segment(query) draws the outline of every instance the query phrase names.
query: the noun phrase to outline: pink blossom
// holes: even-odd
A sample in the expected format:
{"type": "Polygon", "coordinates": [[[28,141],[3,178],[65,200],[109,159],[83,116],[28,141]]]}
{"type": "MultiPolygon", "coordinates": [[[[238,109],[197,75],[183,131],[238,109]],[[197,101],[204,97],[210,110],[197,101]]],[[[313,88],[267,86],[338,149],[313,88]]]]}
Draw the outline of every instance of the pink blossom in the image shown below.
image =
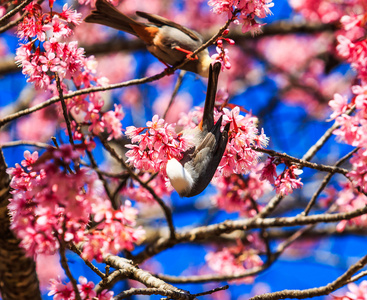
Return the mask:
{"type": "Polygon", "coordinates": [[[209,0],[208,5],[213,7],[212,11],[217,14],[227,13],[230,19],[236,12],[240,17],[236,20],[238,24],[243,24],[242,28],[243,32],[252,31],[256,28],[258,29],[264,24],[259,24],[254,20],[254,16],[260,18],[264,18],[268,15],[271,14],[270,7],[274,6],[274,3],[272,3],[272,0],[257,0],[253,1],[245,0],[238,1],[228,0],[209,0]]]}
{"type": "Polygon", "coordinates": [[[111,300],[113,297],[114,293],[113,291],[109,291],[106,289],[104,290],[100,293],[97,295],[97,299],[102,300],[111,300]]]}
{"type": "Polygon", "coordinates": [[[228,51],[229,50],[222,47],[217,46],[216,48],[217,54],[213,54],[210,58],[216,62],[220,62],[222,65],[222,70],[224,66],[226,69],[230,69],[231,67],[231,65],[229,61],[228,51]]]}
{"type": "MultiPolygon", "coordinates": [[[[209,267],[216,272],[221,275],[228,275],[233,276],[242,274],[248,270],[253,268],[260,267],[263,263],[259,256],[259,252],[264,248],[263,244],[257,235],[252,235],[250,234],[247,238],[248,240],[244,242],[238,241],[236,246],[224,248],[216,252],[210,252],[205,256],[205,260],[206,260],[209,267]]],[[[254,277],[243,277],[245,278],[235,280],[234,283],[243,283],[250,284],[254,282],[254,277]]]]}
{"type": "Polygon", "coordinates": [[[331,114],[330,118],[334,119],[335,118],[346,112],[346,111],[348,108],[348,100],[346,97],[336,93],[335,95],[334,93],[334,99],[329,101],[329,106],[333,109],[333,113],[331,114]]]}
{"type": "Polygon", "coordinates": [[[336,300],[366,300],[367,298],[367,281],[363,280],[359,285],[353,282],[348,284],[347,286],[349,290],[350,291],[345,292],[345,295],[340,296],[332,295],[336,300]]]}
{"type": "Polygon", "coordinates": [[[6,13],[6,8],[4,6],[0,6],[0,17],[4,16],[6,13]]]}
{"type": "Polygon", "coordinates": [[[117,139],[121,137],[122,135],[122,127],[121,120],[123,119],[124,115],[121,105],[116,105],[115,103],[115,111],[109,111],[103,114],[102,121],[103,122],[105,127],[110,135],[107,140],[111,140],[112,138],[117,139]]]}
{"type": "Polygon", "coordinates": [[[68,300],[75,299],[75,295],[71,282],[69,282],[65,284],[62,283],[60,278],[56,279],[51,279],[50,282],[50,291],[47,296],[53,296],[53,300],[68,300]]]}
{"type": "Polygon", "coordinates": [[[352,164],[352,168],[353,170],[348,173],[348,176],[352,181],[354,185],[362,189],[362,191],[367,191],[367,152],[365,148],[361,148],[358,152],[354,154],[350,161],[352,164]]]}
{"type": "Polygon", "coordinates": [[[96,296],[96,292],[93,290],[94,286],[94,283],[90,281],[89,283],[87,280],[88,279],[83,276],[80,276],[79,279],[78,289],[83,300],[84,299],[90,299],[96,296]]]}
{"type": "MultiPolygon", "coordinates": [[[[114,294],[112,291],[104,290],[98,294],[93,290],[94,283],[90,281],[88,282],[87,278],[80,276],[79,279],[78,289],[82,300],[92,299],[103,300],[111,300],[114,294]]],[[[50,279],[50,291],[48,295],[53,297],[54,300],[74,300],[76,299],[72,284],[69,282],[65,284],[61,282],[60,278],[56,279],[50,279]]]]}
{"type": "Polygon", "coordinates": [[[59,16],[63,19],[65,19],[68,23],[72,23],[74,25],[80,25],[82,22],[82,15],[81,13],[77,13],[77,11],[70,8],[68,8],[68,4],[64,4],[63,9],[59,16]]]}
{"type": "MultiPolygon", "coordinates": [[[[151,193],[145,188],[139,185],[135,181],[130,184],[128,183],[121,191],[122,194],[129,199],[134,200],[138,202],[153,205],[157,203],[151,193]]],[[[162,198],[163,196],[170,195],[173,191],[172,187],[168,183],[167,178],[160,173],[153,178],[155,179],[150,180],[152,174],[148,173],[144,173],[140,178],[144,182],[149,180],[149,185],[155,192],[158,197],[162,198]]]]}
{"type": "MultiPolygon", "coordinates": [[[[261,153],[252,150],[251,146],[263,147],[267,145],[268,139],[265,134],[258,135],[258,130],[255,124],[256,118],[250,115],[243,116],[239,114],[240,112],[240,108],[236,106],[233,110],[223,109],[223,125],[231,121],[231,124],[229,138],[227,147],[219,166],[218,170],[221,175],[228,176],[233,173],[239,174],[246,173],[257,163],[261,153]]],[[[219,113],[215,116],[219,118],[219,113]]]]}
{"type": "Polygon", "coordinates": [[[46,290],[46,288],[48,288],[50,282],[50,278],[56,278],[58,277],[62,279],[66,277],[64,271],[61,266],[60,261],[60,257],[58,254],[52,255],[47,255],[39,254],[38,256],[37,254],[36,266],[37,276],[40,282],[40,285],[42,290],[46,290]]]}
{"type": "Polygon", "coordinates": [[[261,205],[257,203],[257,207],[253,206],[266,192],[272,190],[270,185],[267,181],[262,181],[258,173],[264,165],[260,164],[253,168],[247,176],[241,176],[234,174],[228,177],[219,176],[213,182],[218,191],[216,195],[212,197],[212,201],[215,206],[228,212],[228,213],[237,212],[242,216],[249,217],[256,216],[257,210],[261,211],[261,205]]]}
{"type": "Polygon", "coordinates": [[[296,168],[296,166],[291,166],[280,174],[276,179],[275,181],[275,185],[277,194],[282,195],[287,195],[293,193],[293,190],[296,189],[301,188],[303,185],[302,181],[301,183],[301,178],[297,178],[300,173],[301,175],[302,171],[296,168]]]}
{"type": "Polygon", "coordinates": [[[101,259],[103,253],[111,251],[115,254],[124,249],[132,250],[135,243],[139,242],[145,234],[141,227],[135,229],[137,210],[131,207],[131,203],[127,202],[116,211],[112,210],[106,197],[96,174],[83,169],[68,174],[63,171],[65,165],[79,158],[79,153],[73,150],[70,145],[64,145],[58,149],[50,148],[45,155],[46,159],[38,164],[37,153],[25,153],[26,160],[22,162],[28,169],[24,169],[19,165],[6,171],[12,176],[11,184],[13,196],[8,207],[12,218],[11,228],[21,240],[21,245],[25,250],[28,256],[34,256],[38,253],[53,254],[59,247],[58,240],[63,236],[65,241],[77,243],[86,240],[84,250],[89,259],[101,259]],[[99,226],[93,231],[85,231],[93,214],[99,220],[99,226]],[[97,243],[99,247],[93,247],[90,245],[97,243]],[[32,170],[28,167],[32,162],[32,170]]]}
{"type": "Polygon", "coordinates": [[[272,184],[276,183],[275,182],[275,179],[273,179],[277,177],[276,169],[276,165],[273,163],[274,159],[274,158],[269,157],[266,161],[262,170],[261,171],[261,175],[260,180],[267,180],[272,184]]]}
{"type": "Polygon", "coordinates": [[[140,145],[134,145],[130,144],[125,146],[131,150],[127,151],[126,155],[128,158],[127,162],[134,166],[136,168],[140,170],[157,172],[158,171],[165,171],[165,166],[168,160],[173,157],[181,159],[182,155],[181,152],[186,151],[190,145],[184,138],[176,133],[174,129],[174,124],[166,124],[163,119],[159,119],[157,115],[155,115],[152,120],[146,123],[147,127],[143,128],[136,128],[132,126],[127,128],[126,135],[131,138],[131,142],[138,142],[140,145]]]}
{"type": "Polygon", "coordinates": [[[23,167],[27,167],[28,170],[31,170],[32,168],[32,164],[33,164],[37,161],[38,157],[38,153],[36,150],[35,152],[31,154],[27,149],[24,153],[24,158],[26,159],[22,161],[21,164],[23,167]]]}
{"type": "Polygon", "coordinates": [[[308,21],[327,23],[337,21],[341,18],[344,13],[348,8],[352,11],[358,7],[358,1],[347,1],[341,2],[322,0],[291,0],[289,3],[296,11],[301,13],[308,21]]]}

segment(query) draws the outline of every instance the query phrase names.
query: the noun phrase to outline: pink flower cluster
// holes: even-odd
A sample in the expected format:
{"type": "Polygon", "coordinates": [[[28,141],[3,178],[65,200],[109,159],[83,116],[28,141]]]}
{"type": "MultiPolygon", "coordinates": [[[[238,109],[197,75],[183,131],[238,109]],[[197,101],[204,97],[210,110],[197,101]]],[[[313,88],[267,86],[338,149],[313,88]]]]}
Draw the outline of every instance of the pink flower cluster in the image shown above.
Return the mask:
{"type": "Polygon", "coordinates": [[[332,295],[333,298],[337,300],[367,300],[367,281],[363,280],[359,285],[353,282],[348,284],[347,286],[349,290],[350,291],[345,292],[345,294],[341,296],[332,295]]]}
{"type": "Polygon", "coordinates": [[[157,172],[165,172],[165,167],[168,160],[174,158],[180,160],[182,156],[181,152],[186,151],[190,146],[189,141],[185,139],[180,135],[175,132],[174,124],[166,124],[163,119],[159,119],[158,115],[154,115],[152,120],[146,123],[147,126],[138,128],[134,126],[127,127],[125,135],[131,138],[131,143],[138,143],[138,145],[130,144],[125,146],[131,150],[127,151],[126,155],[128,158],[127,162],[139,170],[157,172]]]}
{"type": "MultiPolygon", "coordinates": [[[[248,270],[261,266],[263,262],[258,254],[265,249],[264,244],[257,234],[249,234],[244,241],[237,241],[237,246],[226,247],[216,252],[209,252],[205,257],[206,262],[211,269],[221,275],[227,275],[234,276],[242,274],[248,270]]],[[[249,276],[243,278],[232,281],[239,284],[245,283],[246,284],[251,284],[255,281],[253,276],[249,276]]]]}
{"type": "Polygon", "coordinates": [[[68,174],[66,167],[79,158],[79,153],[75,151],[67,144],[58,149],[51,148],[38,159],[38,153],[26,151],[21,166],[17,163],[15,168],[9,168],[7,172],[12,176],[11,184],[13,196],[8,207],[12,218],[11,227],[21,241],[21,246],[25,249],[28,256],[34,256],[38,253],[51,254],[55,253],[59,247],[59,241],[76,243],[85,242],[82,255],[87,258],[101,260],[104,253],[111,252],[115,254],[124,249],[133,250],[133,243],[138,242],[145,232],[140,228],[135,229],[137,212],[128,201],[114,212],[103,191],[102,184],[98,179],[96,174],[85,169],[81,169],[68,174]],[[93,230],[87,231],[87,226],[92,219],[98,224],[93,230]]]}
{"type": "Polygon", "coordinates": [[[244,116],[240,114],[240,108],[237,106],[230,110],[224,107],[222,113],[216,113],[215,118],[219,120],[219,116],[223,113],[223,126],[230,122],[231,123],[227,148],[220,163],[218,170],[220,175],[227,177],[234,173],[239,174],[248,173],[252,167],[256,165],[261,154],[252,149],[252,147],[258,147],[262,148],[267,146],[268,142],[268,139],[263,131],[259,134],[256,124],[257,122],[257,118],[248,114],[244,116]]]}
{"type": "Polygon", "coordinates": [[[293,193],[294,189],[300,188],[304,185],[298,177],[303,171],[299,169],[295,165],[291,165],[285,160],[272,157],[269,157],[266,161],[264,166],[262,170],[260,171],[261,175],[260,180],[266,180],[275,185],[276,193],[282,196],[287,195],[293,193]],[[278,176],[276,172],[276,166],[282,163],[286,164],[286,169],[278,176]]]}
{"type": "MultiPolygon", "coordinates": [[[[80,275],[79,280],[79,284],[77,285],[80,296],[82,300],[92,299],[105,300],[111,300],[113,297],[113,292],[106,289],[101,292],[102,293],[97,294],[94,290],[94,283],[90,281],[88,282],[86,278],[80,275]]],[[[53,300],[75,300],[76,298],[74,290],[71,282],[64,284],[59,277],[58,279],[51,279],[50,284],[48,296],[53,296],[53,300]]]]}
{"type": "Polygon", "coordinates": [[[301,13],[307,20],[315,22],[320,21],[324,23],[328,23],[338,21],[348,8],[357,11],[358,9],[357,7],[361,1],[357,0],[340,1],[320,0],[290,0],[289,2],[292,7],[297,11],[301,13]]]}
{"type": "MultiPolygon", "coordinates": [[[[93,57],[84,58],[84,49],[79,47],[77,41],[65,42],[60,42],[72,34],[69,24],[77,26],[82,22],[80,14],[64,5],[62,12],[58,13],[54,11],[47,13],[43,12],[41,6],[35,3],[26,6],[27,15],[18,27],[18,36],[22,39],[31,40],[25,44],[23,44],[16,50],[16,60],[23,68],[22,72],[29,77],[27,82],[34,82],[37,88],[48,90],[58,95],[54,76],[59,76],[60,80],[67,79],[72,81],[73,85],[79,89],[91,87],[93,82],[100,86],[107,84],[108,80],[104,77],[96,76],[97,63],[93,57]]],[[[87,95],[81,95],[67,100],[67,106],[76,121],[72,122],[75,139],[82,139],[81,125],[89,125],[89,129],[95,136],[104,131],[110,134],[109,139],[122,137],[121,122],[123,115],[121,106],[115,106],[115,110],[103,113],[102,108],[104,103],[98,92],[87,95]]],[[[64,93],[68,92],[66,85],[60,82],[64,93]]]]}
{"type": "Polygon", "coordinates": [[[217,43],[216,41],[217,45],[216,49],[217,53],[218,54],[214,54],[210,57],[216,62],[220,62],[222,65],[222,70],[224,66],[226,69],[230,69],[231,67],[231,65],[229,61],[228,50],[229,49],[224,48],[223,44],[223,40],[227,42],[231,45],[234,45],[235,42],[231,39],[227,38],[223,38],[229,33],[229,30],[227,29],[223,32],[222,37],[218,38],[217,43]]]}
{"type": "MultiPolygon", "coordinates": [[[[335,188],[331,188],[326,191],[327,196],[326,201],[324,198],[323,201],[326,205],[332,199],[337,199],[336,204],[339,212],[348,212],[365,207],[367,204],[367,196],[362,193],[359,193],[350,182],[348,182],[341,185],[342,189],[338,192],[335,188]]],[[[338,232],[343,232],[347,225],[361,227],[367,227],[367,215],[361,215],[363,216],[356,217],[349,220],[343,220],[338,223],[336,228],[338,232]]]]}
{"type": "Polygon", "coordinates": [[[338,54],[349,62],[353,68],[357,71],[359,79],[360,77],[365,84],[367,81],[367,63],[365,57],[367,49],[367,42],[364,36],[367,30],[365,28],[366,23],[365,19],[365,15],[356,15],[348,16],[346,15],[341,18],[341,22],[344,28],[344,32],[337,36],[338,43],[337,48],[338,54]]]}
{"type": "Polygon", "coordinates": [[[346,16],[342,17],[341,21],[344,27],[344,33],[338,36],[338,44],[337,49],[338,53],[350,63],[353,68],[357,71],[357,75],[360,80],[360,85],[356,85],[351,88],[354,96],[349,104],[346,97],[336,94],[333,99],[329,103],[333,110],[331,117],[336,119],[336,123],[341,126],[333,132],[339,138],[337,139],[353,146],[361,148],[350,160],[354,169],[348,175],[355,185],[359,187],[365,192],[367,191],[367,170],[366,166],[367,148],[367,113],[367,63],[365,58],[367,55],[367,43],[365,38],[361,39],[367,31],[365,28],[365,15],[354,15],[352,16],[346,16]],[[354,115],[348,115],[344,113],[354,105],[355,109],[354,115]]]}
{"type": "MultiPolygon", "coordinates": [[[[157,203],[152,194],[148,190],[137,183],[132,181],[130,185],[129,183],[124,189],[120,190],[122,194],[129,199],[142,203],[153,204],[157,204],[157,203]]],[[[154,191],[158,197],[162,198],[163,196],[170,195],[173,190],[171,186],[167,184],[167,178],[160,172],[155,178],[149,181],[149,185],[154,191]]],[[[144,173],[140,178],[144,183],[151,178],[152,174],[149,173],[144,173]]]]}
{"type": "Polygon", "coordinates": [[[83,66],[83,57],[84,49],[78,48],[77,42],[61,43],[57,39],[69,37],[73,33],[68,24],[79,25],[81,22],[81,14],[68,8],[65,3],[62,13],[44,14],[40,5],[31,2],[25,9],[28,14],[18,26],[18,35],[21,40],[31,40],[17,49],[16,56],[17,63],[21,64],[23,68],[23,74],[29,76],[28,82],[34,82],[37,88],[47,89],[54,77],[49,72],[57,72],[61,79],[66,78],[70,79],[75,73],[80,71],[83,66]],[[43,43],[44,51],[38,43],[43,43]]]}
{"type": "Polygon", "coordinates": [[[242,24],[242,30],[244,33],[249,31],[254,34],[259,32],[264,24],[258,24],[254,17],[264,18],[271,13],[270,8],[274,6],[271,0],[209,0],[207,5],[212,6],[212,11],[217,14],[228,13],[228,18],[232,18],[233,14],[236,14],[236,21],[238,24],[242,24]]]}
{"type": "Polygon", "coordinates": [[[271,78],[276,81],[281,90],[281,100],[292,105],[303,106],[307,111],[307,113],[323,120],[329,112],[328,109],[326,99],[330,99],[336,93],[347,93],[350,89],[351,74],[342,74],[334,69],[329,72],[330,65],[324,60],[320,58],[326,53],[330,53],[334,54],[335,48],[332,37],[323,34],[302,36],[289,34],[262,38],[257,45],[257,49],[260,53],[267,60],[269,65],[271,78]],[[302,84],[295,84],[295,80],[299,81],[302,84]],[[296,51],[299,55],[293,55],[296,51]],[[307,47],[303,46],[307,43],[307,47]]]}
{"type": "Polygon", "coordinates": [[[226,211],[229,213],[239,212],[241,216],[248,217],[252,217],[256,215],[257,211],[254,205],[257,205],[257,209],[261,211],[261,206],[256,201],[262,197],[266,192],[270,190],[270,184],[266,181],[260,180],[260,176],[257,171],[262,169],[262,164],[258,164],[246,177],[240,177],[243,175],[232,174],[231,176],[227,177],[220,176],[215,179],[214,184],[218,192],[217,194],[212,197],[212,201],[217,207],[226,211]]]}

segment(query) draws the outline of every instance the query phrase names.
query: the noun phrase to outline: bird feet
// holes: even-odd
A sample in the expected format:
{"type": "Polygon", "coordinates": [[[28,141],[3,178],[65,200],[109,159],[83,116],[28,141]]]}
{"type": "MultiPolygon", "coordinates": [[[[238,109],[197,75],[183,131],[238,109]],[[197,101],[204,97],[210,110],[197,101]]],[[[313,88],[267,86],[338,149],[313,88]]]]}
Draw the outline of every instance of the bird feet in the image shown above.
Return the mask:
{"type": "Polygon", "coordinates": [[[192,56],[193,52],[189,50],[184,49],[178,46],[175,46],[174,49],[175,49],[182,52],[187,54],[186,57],[187,58],[191,60],[198,60],[198,56],[196,54],[193,58],[192,56]]]}

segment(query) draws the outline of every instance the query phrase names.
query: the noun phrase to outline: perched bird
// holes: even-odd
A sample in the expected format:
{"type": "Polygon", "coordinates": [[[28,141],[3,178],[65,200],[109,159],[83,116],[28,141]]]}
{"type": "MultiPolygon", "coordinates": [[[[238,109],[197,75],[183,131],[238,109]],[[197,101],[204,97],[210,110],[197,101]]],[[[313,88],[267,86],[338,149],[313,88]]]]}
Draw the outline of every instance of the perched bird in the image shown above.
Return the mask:
{"type": "MultiPolygon", "coordinates": [[[[146,43],[148,51],[149,51],[166,65],[174,66],[183,61],[186,57],[203,44],[202,37],[197,33],[181,25],[160,16],[143,12],[137,11],[136,14],[141,17],[146,19],[151,23],[145,23],[139,22],[123,14],[105,0],[96,0],[96,10],[92,11],[90,15],[85,18],[85,22],[102,24],[113,28],[127,32],[136,36],[146,43]]],[[[211,60],[208,50],[206,49],[199,53],[182,67],[182,69],[196,73],[204,77],[208,77],[208,71],[211,60]]]]}
{"type": "Polygon", "coordinates": [[[222,116],[214,125],[214,108],[218,79],[219,74],[221,67],[221,63],[215,63],[213,67],[210,64],[208,86],[204,108],[203,117],[199,125],[193,129],[183,130],[182,135],[193,142],[193,147],[186,151],[180,162],[173,158],[168,161],[166,168],[167,175],[172,185],[181,197],[192,197],[202,192],[210,182],[214,175],[224,153],[228,140],[228,134],[230,123],[226,125],[221,133],[222,116]]]}

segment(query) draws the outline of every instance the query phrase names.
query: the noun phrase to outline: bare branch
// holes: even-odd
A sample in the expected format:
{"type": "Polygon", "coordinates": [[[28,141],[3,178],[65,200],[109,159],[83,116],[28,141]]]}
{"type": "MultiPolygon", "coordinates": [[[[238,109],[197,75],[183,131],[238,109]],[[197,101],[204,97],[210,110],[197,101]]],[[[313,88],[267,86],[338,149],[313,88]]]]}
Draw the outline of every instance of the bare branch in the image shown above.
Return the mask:
{"type": "Polygon", "coordinates": [[[285,290],[277,292],[260,295],[250,298],[250,300],[271,300],[291,298],[295,298],[300,299],[309,298],[317,296],[327,295],[345,285],[351,277],[351,276],[362,268],[367,264],[367,255],[362,258],[355,264],[350,267],[345,273],[334,281],[330,283],[325,286],[314,288],[307,289],[303,290],[285,290]]]}
{"type": "MultiPolygon", "coordinates": [[[[196,298],[187,292],[183,290],[177,288],[155,277],[146,271],[132,265],[130,261],[124,258],[108,254],[104,256],[104,262],[114,268],[123,270],[124,273],[128,278],[136,280],[142,283],[146,286],[150,288],[155,288],[164,291],[170,291],[175,295],[175,299],[192,300],[190,299],[196,298]]],[[[99,287],[103,289],[103,286],[99,287]]],[[[116,298],[119,299],[124,299],[122,298],[116,298]]]]}
{"type": "Polygon", "coordinates": [[[26,6],[34,0],[26,0],[24,1],[16,7],[7,13],[2,17],[0,19],[0,24],[4,22],[6,20],[14,15],[19,11],[25,7],[26,6]]]}
{"type": "Polygon", "coordinates": [[[260,148],[256,147],[252,147],[252,149],[258,152],[266,153],[267,154],[271,156],[277,156],[285,159],[291,162],[298,164],[302,167],[307,167],[313,169],[315,169],[321,171],[335,173],[339,173],[345,175],[349,172],[349,170],[337,167],[338,166],[330,166],[322,164],[314,163],[312,163],[303,159],[299,159],[295,157],[289,155],[285,153],[280,153],[276,151],[273,150],[260,148]]]}
{"type": "Polygon", "coordinates": [[[332,213],[307,216],[303,216],[299,215],[294,217],[268,218],[264,219],[256,216],[250,219],[242,220],[228,220],[221,223],[195,228],[185,232],[176,234],[176,240],[161,238],[141,252],[132,258],[136,263],[140,263],[156,254],[177,244],[187,242],[197,241],[208,238],[210,236],[218,236],[224,233],[230,233],[236,230],[248,230],[258,228],[281,227],[288,227],[302,225],[314,224],[322,222],[326,223],[333,222],[337,222],[343,220],[349,220],[353,218],[367,213],[367,206],[349,212],[330,214],[332,213]]]}
{"type": "Polygon", "coordinates": [[[30,141],[21,140],[19,141],[14,141],[3,143],[0,147],[1,148],[6,148],[20,146],[30,146],[48,149],[46,148],[53,147],[50,145],[45,143],[30,141]]]}
{"type": "MultiPolygon", "coordinates": [[[[336,172],[331,172],[325,176],[319,188],[313,195],[307,206],[303,212],[302,211],[302,215],[308,215],[317,198],[321,193],[327,185],[330,180],[335,173],[336,172]]],[[[346,161],[348,159],[356,152],[357,152],[359,148],[355,148],[355,149],[340,159],[339,159],[335,165],[336,167],[340,165],[346,161]]]]}

